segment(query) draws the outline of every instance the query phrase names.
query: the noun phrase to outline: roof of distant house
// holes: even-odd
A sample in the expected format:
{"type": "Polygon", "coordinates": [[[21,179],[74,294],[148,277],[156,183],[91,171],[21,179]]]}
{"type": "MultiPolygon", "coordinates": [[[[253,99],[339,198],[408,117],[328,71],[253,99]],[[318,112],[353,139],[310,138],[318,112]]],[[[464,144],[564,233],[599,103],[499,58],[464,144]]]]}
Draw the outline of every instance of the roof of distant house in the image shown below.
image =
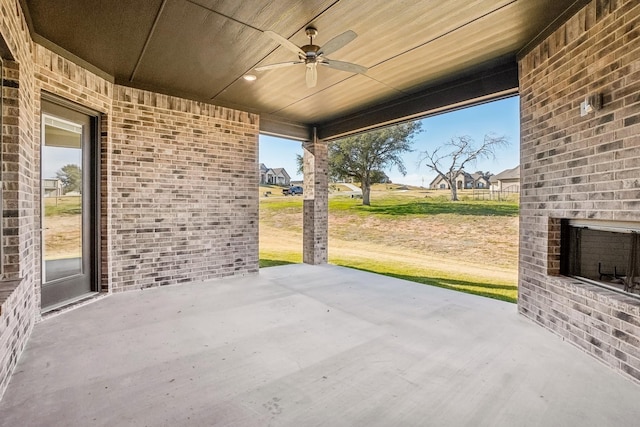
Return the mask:
{"type": "Polygon", "coordinates": [[[487,180],[493,175],[489,172],[485,172],[479,171],[469,175],[474,179],[472,180],[476,181],[482,178],[486,180],[487,180]]]}
{"type": "Polygon", "coordinates": [[[288,178],[289,176],[289,175],[284,168],[272,168],[271,170],[277,175],[282,174],[287,176],[288,178]]]}
{"type": "Polygon", "coordinates": [[[514,168],[505,170],[492,177],[492,181],[504,180],[513,179],[519,179],[520,177],[520,165],[519,165],[515,167],[514,168]]]}
{"type": "MultiPolygon", "coordinates": [[[[468,181],[470,179],[476,181],[482,178],[486,179],[493,178],[493,175],[489,172],[485,173],[480,171],[471,174],[463,170],[456,173],[456,179],[461,175],[465,177],[468,181]]],[[[431,182],[430,185],[431,186],[439,181],[443,179],[441,175],[437,175],[431,182]]]]}

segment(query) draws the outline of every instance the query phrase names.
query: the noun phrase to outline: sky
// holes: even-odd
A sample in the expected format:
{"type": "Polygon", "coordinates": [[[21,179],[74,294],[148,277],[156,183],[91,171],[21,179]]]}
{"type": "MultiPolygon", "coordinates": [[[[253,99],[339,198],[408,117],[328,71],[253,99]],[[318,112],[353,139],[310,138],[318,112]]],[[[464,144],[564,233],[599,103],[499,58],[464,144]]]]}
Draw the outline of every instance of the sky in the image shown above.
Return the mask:
{"type": "Polygon", "coordinates": [[[77,149],[65,147],[46,146],[43,148],[42,161],[42,179],[52,178],[56,178],[56,173],[64,166],[68,164],[75,164],[81,167],[82,165],[82,153],[81,149],[77,149]]]}
{"type": "MultiPolygon", "coordinates": [[[[427,187],[436,175],[423,165],[419,165],[420,154],[426,150],[432,150],[455,136],[470,136],[477,142],[482,142],[486,134],[493,134],[507,137],[510,144],[496,152],[496,158],[478,160],[476,164],[466,168],[468,172],[483,171],[495,174],[519,165],[519,96],[509,98],[430,117],[422,120],[422,132],[414,137],[413,152],[403,154],[403,158],[407,173],[405,177],[394,167],[385,172],[394,183],[427,187]]],[[[270,168],[284,167],[293,180],[303,180],[302,176],[297,173],[296,154],[302,155],[302,147],[300,142],[260,134],[259,145],[259,161],[270,168]]]]}

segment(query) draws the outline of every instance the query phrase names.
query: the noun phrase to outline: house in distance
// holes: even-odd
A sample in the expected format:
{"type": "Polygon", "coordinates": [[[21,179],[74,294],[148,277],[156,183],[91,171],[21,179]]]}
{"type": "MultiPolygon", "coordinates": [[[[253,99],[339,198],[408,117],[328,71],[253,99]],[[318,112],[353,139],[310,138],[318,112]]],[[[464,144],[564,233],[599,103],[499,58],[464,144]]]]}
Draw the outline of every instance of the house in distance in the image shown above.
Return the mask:
{"type": "Polygon", "coordinates": [[[269,168],[261,162],[260,167],[260,184],[268,184],[285,186],[289,186],[291,183],[291,177],[284,168],[269,168]]]}
{"type": "MultiPolygon", "coordinates": [[[[492,178],[492,173],[479,171],[471,174],[461,170],[457,175],[455,179],[457,189],[486,189],[490,187],[492,178]]],[[[430,183],[429,188],[434,189],[450,189],[448,183],[439,175],[430,183]]]]}
{"type": "Polygon", "coordinates": [[[496,175],[492,177],[491,182],[491,189],[494,191],[502,191],[518,193],[520,192],[520,167],[519,165],[513,168],[505,170],[496,175]]]}

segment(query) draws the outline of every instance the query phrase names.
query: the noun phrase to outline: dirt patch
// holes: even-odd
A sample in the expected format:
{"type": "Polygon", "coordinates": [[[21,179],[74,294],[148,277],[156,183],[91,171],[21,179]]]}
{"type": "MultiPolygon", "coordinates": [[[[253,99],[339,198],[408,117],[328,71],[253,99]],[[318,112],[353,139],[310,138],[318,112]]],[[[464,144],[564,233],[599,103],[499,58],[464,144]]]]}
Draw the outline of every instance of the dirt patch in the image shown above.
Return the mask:
{"type": "MultiPolygon", "coordinates": [[[[487,216],[446,214],[434,215],[394,217],[371,215],[362,215],[342,210],[335,212],[329,211],[329,258],[339,259],[358,258],[401,262],[419,267],[442,271],[451,270],[470,276],[476,275],[489,280],[507,281],[515,284],[517,280],[518,242],[518,218],[511,216],[487,216]]],[[[277,210],[260,209],[260,250],[268,252],[302,252],[302,208],[277,210]]]]}
{"type": "Polygon", "coordinates": [[[82,219],[81,215],[56,215],[54,216],[45,216],[44,221],[45,253],[45,260],[77,257],[81,257],[81,241],[82,219]]]}

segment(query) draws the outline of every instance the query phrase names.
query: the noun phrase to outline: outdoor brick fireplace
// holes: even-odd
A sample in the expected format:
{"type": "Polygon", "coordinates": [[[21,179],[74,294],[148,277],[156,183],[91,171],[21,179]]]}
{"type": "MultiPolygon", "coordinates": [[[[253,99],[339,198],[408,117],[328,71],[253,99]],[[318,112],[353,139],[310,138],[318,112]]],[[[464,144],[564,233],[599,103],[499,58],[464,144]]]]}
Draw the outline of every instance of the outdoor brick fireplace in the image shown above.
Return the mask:
{"type": "Polygon", "coordinates": [[[549,36],[520,56],[521,146],[521,178],[519,288],[518,308],[520,313],[541,325],[635,381],[640,382],[640,284],[629,278],[640,276],[637,263],[630,263],[634,252],[637,260],[637,243],[640,226],[640,48],[638,33],[640,5],[637,1],[594,1],[575,14],[549,36]],[[603,102],[589,111],[580,107],[593,97],[603,102]]]}
{"type": "Polygon", "coordinates": [[[640,261],[638,248],[640,241],[640,224],[628,222],[569,220],[563,220],[560,251],[561,255],[560,270],[561,274],[572,277],[617,291],[630,293],[640,297],[640,261]]]}

